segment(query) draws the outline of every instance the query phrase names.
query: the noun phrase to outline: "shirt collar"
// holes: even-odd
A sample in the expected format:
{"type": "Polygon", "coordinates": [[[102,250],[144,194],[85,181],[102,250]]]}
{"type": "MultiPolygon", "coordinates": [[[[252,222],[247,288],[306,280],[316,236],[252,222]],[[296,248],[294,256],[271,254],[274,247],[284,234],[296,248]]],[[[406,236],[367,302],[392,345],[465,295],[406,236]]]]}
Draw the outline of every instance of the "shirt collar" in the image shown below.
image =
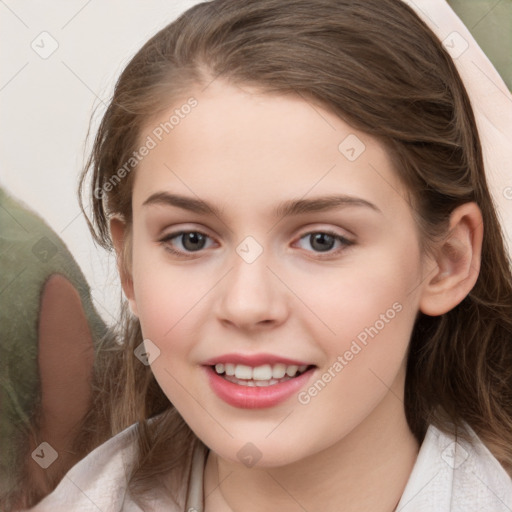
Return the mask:
{"type": "MultiPolygon", "coordinates": [[[[473,510],[499,512],[512,512],[512,480],[503,468],[470,427],[465,426],[470,440],[467,441],[459,436],[443,432],[431,424],[427,431],[414,466],[399,503],[395,512],[466,512],[473,510]]],[[[193,454],[185,511],[190,512],[204,512],[204,494],[203,490],[204,474],[208,450],[202,443],[198,443],[193,454]]]]}

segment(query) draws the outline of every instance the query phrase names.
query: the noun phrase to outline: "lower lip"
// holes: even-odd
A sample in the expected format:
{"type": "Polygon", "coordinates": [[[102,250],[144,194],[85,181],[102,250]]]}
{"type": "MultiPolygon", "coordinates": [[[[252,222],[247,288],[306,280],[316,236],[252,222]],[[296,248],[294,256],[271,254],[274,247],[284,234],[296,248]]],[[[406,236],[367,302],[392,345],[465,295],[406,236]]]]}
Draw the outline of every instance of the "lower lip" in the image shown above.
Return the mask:
{"type": "Polygon", "coordinates": [[[307,383],[316,368],[313,367],[298,376],[277,384],[261,387],[252,387],[236,384],[226,380],[222,377],[210,366],[204,366],[206,372],[212,389],[216,395],[230,405],[240,408],[250,409],[265,408],[274,406],[285,401],[302,388],[307,383]]]}

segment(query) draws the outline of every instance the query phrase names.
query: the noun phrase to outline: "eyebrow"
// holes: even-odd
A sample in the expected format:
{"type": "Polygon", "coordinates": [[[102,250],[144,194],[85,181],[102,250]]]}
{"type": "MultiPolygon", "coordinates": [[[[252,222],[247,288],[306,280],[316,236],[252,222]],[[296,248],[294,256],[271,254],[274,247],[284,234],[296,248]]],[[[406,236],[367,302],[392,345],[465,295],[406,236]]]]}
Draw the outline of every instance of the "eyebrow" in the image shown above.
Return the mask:
{"type": "MultiPolygon", "coordinates": [[[[277,205],[272,213],[274,217],[278,218],[314,212],[321,212],[350,206],[365,207],[382,214],[382,211],[374,204],[361,198],[345,195],[331,195],[307,199],[294,199],[285,201],[277,205]]],[[[156,205],[162,205],[173,206],[187,210],[195,213],[207,215],[214,215],[220,218],[222,217],[222,210],[215,206],[205,201],[190,197],[164,192],[158,192],[153,194],[144,201],[143,206],[156,205]]]]}

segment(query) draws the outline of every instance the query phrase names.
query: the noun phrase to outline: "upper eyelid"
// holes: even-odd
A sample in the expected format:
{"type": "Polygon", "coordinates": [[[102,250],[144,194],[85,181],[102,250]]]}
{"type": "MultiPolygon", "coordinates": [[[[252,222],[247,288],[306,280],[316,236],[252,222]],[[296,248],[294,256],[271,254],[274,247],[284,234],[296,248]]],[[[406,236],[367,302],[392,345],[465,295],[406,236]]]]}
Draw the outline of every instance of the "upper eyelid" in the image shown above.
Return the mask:
{"type": "MultiPolygon", "coordinates": [[[[345,239],[350,240],[351,237],[355,237],[355,235],[346,229],[343,230],[349,234],[338,233],[336,228],[321,228],[309,228],[301,232],[298,236],[299,239],[309,234],[316,233],[326,233],[341,237],[345,239]]],[[[173,231],[170,231],[161,235],[158,239],[169,238],[173,238],[182,234],[187,233],[199,233],[207,236],[210,238],[215,239],[216,237],[209,234],[207,229],[201,228],[178,228],[173,231]]]]}

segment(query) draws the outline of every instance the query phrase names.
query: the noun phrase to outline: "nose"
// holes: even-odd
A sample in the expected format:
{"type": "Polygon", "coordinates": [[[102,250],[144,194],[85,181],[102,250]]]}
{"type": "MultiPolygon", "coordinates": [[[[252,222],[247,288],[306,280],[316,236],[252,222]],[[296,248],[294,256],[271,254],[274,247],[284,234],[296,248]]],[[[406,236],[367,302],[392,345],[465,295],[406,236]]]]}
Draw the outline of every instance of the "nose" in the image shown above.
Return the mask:
{"type": "Polygon", "coordinates": [[[223,324],[234,326],[240,329],[251,330],[274,327],[283,323],[288,315],[288,305],[291,301],[286,297],[287,289],[268,266],[269,261],[265,251],[254,261],[249,263],[237,254],[233,257],[231,269],[222,281],[222,285],[219,290],[216,315],[223,324]]]}

